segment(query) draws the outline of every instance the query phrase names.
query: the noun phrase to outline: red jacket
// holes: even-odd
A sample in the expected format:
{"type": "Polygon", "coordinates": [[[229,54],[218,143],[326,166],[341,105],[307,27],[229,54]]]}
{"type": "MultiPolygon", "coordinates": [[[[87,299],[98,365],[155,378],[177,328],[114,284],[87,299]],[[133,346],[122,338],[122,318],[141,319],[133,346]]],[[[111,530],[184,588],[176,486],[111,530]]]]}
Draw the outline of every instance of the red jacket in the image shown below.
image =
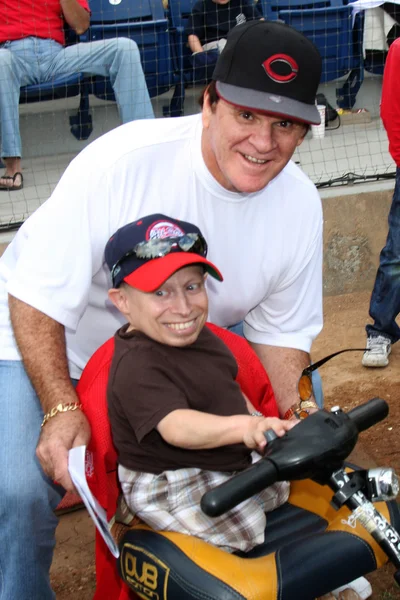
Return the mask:
{"type": "MultiPolygon", "coordinates": [[[[65,41],[63,28],[64,24],[63,16],[59,0],[1,0],[0,37],[0,43],[8,41],[15,41],[32,36],[40,38],[52,39],[64,45],[65,41]]],[[[79,4],[89,12],[89,8],[87,0],[78,0],[79,4]]]]}
{"type": "Polygon", "coordinates": [[[397,166],[400,167],[400,38],[393,42],[390,47],[386,61],[383,80],[381,107],[381,117],[389,139],[389,151],[397,166]]]}

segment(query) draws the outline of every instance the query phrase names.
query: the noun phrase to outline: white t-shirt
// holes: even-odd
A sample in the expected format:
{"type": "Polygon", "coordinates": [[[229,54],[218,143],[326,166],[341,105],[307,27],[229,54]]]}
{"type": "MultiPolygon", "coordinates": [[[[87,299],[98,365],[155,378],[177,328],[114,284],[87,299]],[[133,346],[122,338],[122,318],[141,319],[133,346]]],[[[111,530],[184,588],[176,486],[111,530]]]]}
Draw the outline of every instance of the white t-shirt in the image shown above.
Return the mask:
{"type": "Polygon", "coordinates": [[[123,324],[124,319],[107,299],[107,291],[111,284],[109,271],[104,262],[104,248],[110,236],[121,226],[148,214],[159,213],[194,223],[202,230],[209,247],[208,258],[220,268],[224,277],[223,284],[208,277],[209,321],[226,327],[245,319],[244,331],[247,339],[254,342],[309,351],[312,341],[322,328],[322,213],[320,199],[314,185],[292,161],[263,191],[251,194],[233,193],[220,186],[206,168],[201,152],[201,117],[196,115],[189,117],[136,121],[117,128],[93,142],[71,162],[52,195],[24,224],[0,260],[0,359],[20,359],[10,324],[7,302],[7,292],[65,325],[71,376],[78,377],[93,352],[123,324]]]}

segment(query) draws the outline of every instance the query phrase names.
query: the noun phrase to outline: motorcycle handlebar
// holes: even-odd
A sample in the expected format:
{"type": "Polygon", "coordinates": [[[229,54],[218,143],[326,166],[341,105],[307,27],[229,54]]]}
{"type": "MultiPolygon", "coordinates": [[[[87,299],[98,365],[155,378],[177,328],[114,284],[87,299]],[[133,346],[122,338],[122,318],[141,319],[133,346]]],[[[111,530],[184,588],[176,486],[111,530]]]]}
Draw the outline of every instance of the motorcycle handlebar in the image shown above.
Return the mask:
{"type": "MultiPolygon", "coordinates": [[[[244,471],[239,473],[224,483],[203,495],[201,502],[201,510],[210,517],[217,517],[227,512],[242,502],[272,485],[280,479],[278,469],[273,461],[275,449],[273,449],[268,457],[263,458],[244,471]]],[[[348,417],[353,422],[359,432],[366,430],[385,418],[388,413],[388,404],[380,398],[373,398],[364,404],[353,409],[346,414],[343,413],[343,427],[348,417]]],[[[292,431],[298,430],[296,426],[292,431]]]]}
{"type": "Polygon", "coordinates": [[[389,410],[388,404],[383,400],[379,398],[373,398],[367,402],[350,410],[347,414],[349,417],[355,424],[359,432],[365,431],[388,416],[389,410]]]}
{"type": "Polygon", "coordinates": [[[250,497],[256,494],[276,482],[278,473],[273,463],[266,460],[260,460],[246,470],[241,472],[224,483],[203,495],[201,502],[201,508],[205,514],[211,517],[217,517],[231,509],[250,497]]]}

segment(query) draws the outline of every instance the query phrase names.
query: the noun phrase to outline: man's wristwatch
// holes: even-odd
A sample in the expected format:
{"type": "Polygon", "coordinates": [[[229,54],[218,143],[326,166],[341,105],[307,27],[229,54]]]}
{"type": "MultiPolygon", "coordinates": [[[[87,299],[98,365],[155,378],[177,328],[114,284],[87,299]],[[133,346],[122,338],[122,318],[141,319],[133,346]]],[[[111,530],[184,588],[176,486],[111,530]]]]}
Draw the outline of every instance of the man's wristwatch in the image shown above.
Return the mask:
{"type": "Polygon", "coordinates": [[[300,401],[300,403],[292,405],[285,413],[283,417],[284,420],[290,420],[293,416],[297,419],[302,420],[310,415],[309,409],[319,409],[318,405],[314,401],[310,400],[300,401]]]}
{"type": "Polygon", "coordinates": [[[262,413],[259,411],[253,411],[251,414],[251,416],[262,417],[264,416],[263,413],[262,413]]]}

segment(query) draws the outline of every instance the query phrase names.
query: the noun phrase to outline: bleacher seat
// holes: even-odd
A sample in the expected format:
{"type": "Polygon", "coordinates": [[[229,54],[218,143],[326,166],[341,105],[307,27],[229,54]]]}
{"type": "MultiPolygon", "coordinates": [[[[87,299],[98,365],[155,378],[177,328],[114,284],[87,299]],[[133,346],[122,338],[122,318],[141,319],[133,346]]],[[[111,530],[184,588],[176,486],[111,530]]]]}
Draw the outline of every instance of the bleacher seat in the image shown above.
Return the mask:
{"type": "Polygon", "coordinates": [[[191,52],[186,40],[185,29],[188,19],[197,0],[169,0],[167,14],[169,19],[173,45],[174,49],[174,57],[176,61],[177,69],[183,69],[184,76],[187,84],[192,82],[192,64],[189,59],[191,52]]]}
{"type": "Polygon", "coordinates": [[[323,64],[321,83],[332,81],[344,76],[348,75],[347,80],[343,86],[337,90],[338,104],[341,108],[352,108],[355,102],[356,95],[363,81],[362,37],[363,16],[360,12],[353,23],[351,3],[346,0],[260,0],[265,18],[269,20],[281,20],[301,32],[314,42],[322,56],[323,64]]]}
{"type": "MultiPolygon", "coordinates": [[[[174,84],[175,80],[170,51],[170,37],[168,27],[168,21],[165,15],[161,0],[122,0],[118,3],[111,3],[107,0],[90,0],[91,18],[89,30],[81,37],[81,41],[94,41],[111,38],[122,37],[133,39],[138,45],[139,50],[150,97],[155,97],[169,90],[174,84]]],[[[97,76],[93,78],[92,93],[99,98],[109,100],[116,100],[110,81],[106,78],[97,76]]]]}
{"type": "Polygon", "coordinates": [[[194,76],[194,71],[190,60],[191,52],[187,44],[187,40],[184,31],[193,7],[197,0],[168,0],[167,14],[171,33],[172,55],[174,63],[174,68],[177,74],[180,88],[179,109],[183,112],[185,96],[185,86],[205,83],[205,80],[196,80],[194,76]]]}
{"type": "MultiPolygon", "coordinates": [[[[179,109],[183,112],[183,108],[185,97],[185,88],[188,86],[208,83],[206,70],[194,70],[192,63],[190,60],[191,52],[187,42],[187,38],[185,34],[185,29],[188,19],[197,0],[168,0],[167,14],[170,26],[172,49],[172,56],[175,70],[178,76],[178,82],[181,92],[179,105],[179,109]]],[[[260,17],[262,16],[260,7],[260,17]]]]}

